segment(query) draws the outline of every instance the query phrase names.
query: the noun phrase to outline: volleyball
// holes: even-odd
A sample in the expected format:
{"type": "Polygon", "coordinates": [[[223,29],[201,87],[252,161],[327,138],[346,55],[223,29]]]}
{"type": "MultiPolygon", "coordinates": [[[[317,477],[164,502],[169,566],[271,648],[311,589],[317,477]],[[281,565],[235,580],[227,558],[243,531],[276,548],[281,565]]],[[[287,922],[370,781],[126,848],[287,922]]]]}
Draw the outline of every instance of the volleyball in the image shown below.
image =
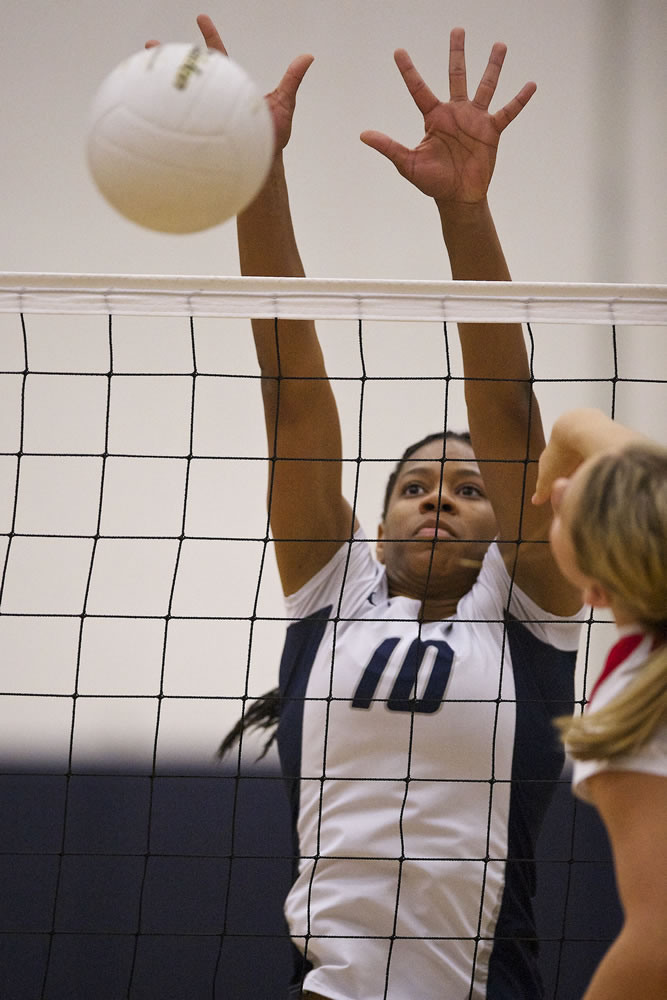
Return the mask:
{"type": "Polygon", "coordinates": [[[87,142],[87,161],[95,184],[106,200],[127,219],[153,230],[168,233],[194,233],[214,226],[241,212],[258,193],[271,167],[274,145],[273,122],[266,100],[243,68],[217,51],[175,42],[142,50],[121,63],[105,78],[92,103],[87,142]]]}

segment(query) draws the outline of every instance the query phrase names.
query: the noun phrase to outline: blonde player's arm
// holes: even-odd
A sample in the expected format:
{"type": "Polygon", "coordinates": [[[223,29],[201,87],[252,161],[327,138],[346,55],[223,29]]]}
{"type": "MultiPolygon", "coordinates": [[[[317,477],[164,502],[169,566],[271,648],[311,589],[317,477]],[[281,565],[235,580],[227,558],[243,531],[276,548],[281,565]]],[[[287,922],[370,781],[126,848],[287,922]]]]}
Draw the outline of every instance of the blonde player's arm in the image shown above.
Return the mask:
{"type": "MultiPolygon", "coordinates": [[[[252,325],[262,380],[262,393],[270,461],[269,470],[268,501],[278,567],[284,592],[293,593],[309,580],[331,557],[353,530],[353,512],[342,494],[342,442],[337,408],[313,321],[254,319],[252,325]]],[[[309,54],[294,59],[276,89],[266,97],[274,120],[276,147],[274,162],[265,186],[249,207],[237,217],[237,227],[241,270],[244,275],[304,277],[304,271],[293,228],[282,153],[290,138],[297,91],[313,59],[309,54]]],[[[198,24],[208,47],[227,53],[216,27],[207,15],[200,15],[198,24]]]]}
{"type": "Polygon", "coordinates": [[[553,426],[549,442],[539,458],[539,472],[533,499],[533,504],[540,505],[549,499],[556,479],[571,476],[582,462],[602,452],[619,450],[632,441],[645,440],[644,436],[611,419],[600,410],[592,408],[578,408],[566,412],[559,416],[553,426]]]}
{"type": "Polygon", "coordinates": [[[667,951],[665,944],[667,933],[667,850],[667,777],[630,771],[605,771],[588,778],[588,787],[593,802],[599,811],[609,834],[613,852],[618,890],[624,913],[623,928],[600,964],[582,1000],[627,1000],[631,998],[658,1000],[667,996],[667,951]]]}

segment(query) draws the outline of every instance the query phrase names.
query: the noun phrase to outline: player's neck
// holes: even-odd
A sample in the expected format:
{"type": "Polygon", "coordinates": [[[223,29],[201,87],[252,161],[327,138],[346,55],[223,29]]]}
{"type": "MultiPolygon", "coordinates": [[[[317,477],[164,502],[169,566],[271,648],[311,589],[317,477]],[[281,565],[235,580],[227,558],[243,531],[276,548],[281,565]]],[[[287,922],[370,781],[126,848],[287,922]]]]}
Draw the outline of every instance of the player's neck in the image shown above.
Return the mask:
{"type": "Polygon", "coordinates": [[[460,598],[450,599],[432,600],[428,600],[422,603],[420,612],[418,617],[421,622],[427,622],[440,621],[453,616],[456,612],[460,598]]]}
{"type": "Polygon", "coordinates": [[[609,602],[609,607],[612,613],[617,626],[623,628],[630,626],[637,626],[638,630],[643,627],[638,624],[636,612],[616,600],[612,597],[609,602]]]}
{"type": "Polygon", "coordinates": [[[420,577],[389,581],[389,592],[392,597],[402,596],[420,602],[419,620],[425,622],[439,621],[454,615],[463,596],[471,590],[478,574],[478,568],[458,568],[447,572],[444,579],[438,579],[435,573],[429,581],[427,591],[425,592],[424,580],[420,577]]]}

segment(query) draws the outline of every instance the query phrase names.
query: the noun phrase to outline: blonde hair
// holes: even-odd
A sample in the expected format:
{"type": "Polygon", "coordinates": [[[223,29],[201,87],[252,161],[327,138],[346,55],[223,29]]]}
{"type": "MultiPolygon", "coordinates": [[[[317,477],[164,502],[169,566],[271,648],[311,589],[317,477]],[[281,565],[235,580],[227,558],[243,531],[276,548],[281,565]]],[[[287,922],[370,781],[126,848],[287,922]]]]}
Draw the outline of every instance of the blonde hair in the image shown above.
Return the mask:
{"type": "Polygon", "coordinates": [[[577,759],[610,759],[637,749],[648,740],[658,724],[667,716],[667,449],[643,440],[627,445],[619,452],[601,454],[586,472],[570,527],[577,563],[583,573],[601,583],[649,634],[653,635],[658,646],[626,689],[601,709],[580,716],[557,719],[557,723],[569,753],[577,759]]]}

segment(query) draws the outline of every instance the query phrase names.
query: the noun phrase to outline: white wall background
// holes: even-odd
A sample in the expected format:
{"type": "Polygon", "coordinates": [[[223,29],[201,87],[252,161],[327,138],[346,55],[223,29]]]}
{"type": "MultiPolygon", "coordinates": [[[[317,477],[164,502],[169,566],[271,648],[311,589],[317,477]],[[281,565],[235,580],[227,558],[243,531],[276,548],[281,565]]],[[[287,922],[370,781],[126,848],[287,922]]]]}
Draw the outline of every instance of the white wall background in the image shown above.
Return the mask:
{"type": "MultiPolygon", "coordinates": [[[[466,26],[470,83],[478,79],[493,41],[502,39],[510,46],[497,98],[504,103],[527,80],[536,80],[539,89],[530,106],[504,136],[493,192],[493,205],[516,280],[664,282],[665,216],[662,192],[667,149],[665,116],[667,12],[660,0],[509,0],[503,3],[378,0],[246,0],[208,5],[232,53],[266,91],[274,86],[292,56],[308,50],[317,58],[303,86],[288,160],[295,218],[308,273],[314,276],[425,278],[447,277],[434,210],[356,137],[363,128],[380,128],[409,143],[420,138],[420,121],[391,58],[395,46],[406,47],[434,91],[446,94],[448,33],[454,24],[466,26]]],[[[145,232],[117,217],[98,196],[86,172],[83,153],[87,107],[98,85],[111,68],[153,36],[169,42],[197,40],[195,17],[201,8],[187,0],[3,0],[0,11],[4,55],[0,66],[3,202],[0,261],[3,270],[229,274],[237,273],[233,223],[201,235],[172,238],[145,232]]]]}
{"type": "MultiPolygon", "coordinates": [[[[393,63],[392,50],[405,46],[433,90],[446,96],[448,32],[457,23],[467,27],[468,85],[475,86],[495,39],[509,46],[495,106],[507,102],[529,78],[538,82],[537,96],[503,137],[490,199],[514,278],[532,281],[664,282],[667,227],[663,190],[666,162],[667,7],[659,0],[508,0],[504,3],[421,0],[246,0],[208,5],[232,54],[266,91],[272,88],[293,56],[307,50],[317,57],[301,89],[287,163],[296,229],[307,272],[314,277],[448,278],[435,208],[357,137],[364,128],[378,128],[411,145],[420,139],[420,119],[393,63]]],[[[195,236],[159,236],[125,221],[102,201],[87,173],[83,152],[88,104],[105,74],[152,36],[167,41],[196,41],[198,5],[181,0],[2,0],[0,80],[1,187],[0,270],[153,274],[238,274],[234,222],[195,236]]],[[[96,747],[110,757],[139,756],[150,765],[158,702],[140,698],[159,691],[164,625],[133,619],[114,632],[103,620],[90,619],[84,628],[78,680],[74,675],[79,634],[77,620],[0,618],[1,691],[31,692],[34,698],[2,698],[2,747],[19,756],[49,750],[57,767],[68,760],[72,699],[38,697],[48,692],[114,695],[102,701],[80,698],[75,713],[74,759],[96,747]]],[[[263,442],[256,384],[239,397],[238,383],[199,382],[198,454],[255,455],[258,462],[224,466],[194,462],[187,530],[196,535],[262,536],[264,529],[263,442]]],[[[171,625],[163,685],[160,745],[165,756],[189,753],[205,760],[239,706],[182,698],[239,694],[245,681],[248,624],[182,622],[171,625]]],[[[17,531],[85,535],[97,513],[99,473],[92,460],[23,460],[17,531]]],[[[91,541],[75,537],[15,545],[1,610],[79,612],[91,541]]],[[[115,459],[109,461],[102,529],[109,534],[169,534],[181,515],[183,465],[115,459]]],[[[141,614],[163,606],[174,544],[155,540],[140,550],[100,544],[88,614],[98,605],[141,614]]],[[[260,547],[238,559],[238,543],[192,542],[179,572],[181,613],[219,614],[253,598],[260,547]]],[[[101,385],[90,380],[76,402],[71,385],[35,376],[25,450],[87,452],[99,422],[101,385]]],[[[170,454],[185,432],[187,381],[154,379],[133,399],[133,379],[125,380],[126,406],[114,412],[115,451],[170,454]]],[[[28,328],[33,367],[44,370],[105,370],[105,322],[32,318],[28,328]]],[[[393,396],[369,395],[365,436],[371,457],[390,456],[439,423],[440,399],[406,387],[398,406],[393,396]]],[[[180,322],[116,323],[116,371],[188,372],[189,333],[180,322]]],[[[551,329],[538,332],[538,360],[543,378],[591,378],[612,373],[609,331],[551,329]]],[[[440,364],[439,332],[368,329],[368,363],[380,374],[440,364]]],[[[202,371],[255,372],[246,325],[225,330],[203,321],[199,327],[202,371]]],[[[621,331],[619,357],[625,376],[667,378],[667,343],[664,330],[621,331]]],[[[10,530],[16,472],[17,376],[5,376],[0,491],[1,532],[10,530]]],[[[664,385],[618,386],[618,417],[663,438],[667,406],[664,385]]],[[[250,692],[256,695],[274,684],[283,625],[268,622],[255,629],[250,692]]],[[[609,406],[609,385],[544,386],[541,393],[547,426],[560,410],[579,401],[609,406]]],[[[358,369],[356,330],[321,324],[332,375],[358,369]]],[[[372,533],[386,469],[376,464],[368,468],[359,508],[372,533]]],[[[2,370],[15,372],[20,350],[16,318],[1,318],[2,370]]],[[[339,394],[348,452],[356,455],[357,403],[341,383],[339,394]]],[[[260,614],[283,613],[270,551],[260,600],[260,614]]],[[[455,422],[465,422],[459,395],[452,404],[455,422]]]]}

